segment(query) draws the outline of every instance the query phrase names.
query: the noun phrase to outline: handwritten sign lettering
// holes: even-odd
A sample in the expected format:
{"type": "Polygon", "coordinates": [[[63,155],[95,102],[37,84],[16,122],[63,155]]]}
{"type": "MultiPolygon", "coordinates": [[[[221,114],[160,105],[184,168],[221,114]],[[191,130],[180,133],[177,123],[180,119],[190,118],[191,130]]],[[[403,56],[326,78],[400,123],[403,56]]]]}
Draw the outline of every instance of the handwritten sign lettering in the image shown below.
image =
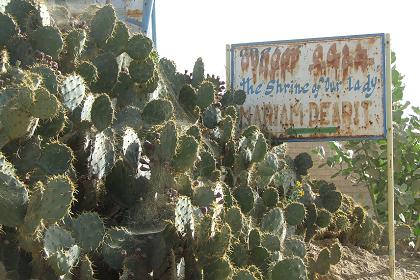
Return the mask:
{"type": "Polygon", "coordinates": [[[248,44],[236,44],[231,46],[231,77],[233,89],[243,89],[248,94],[245,102],[239,109],[241,126],[254,124],[272,133],[274,137],[282,140],[295,139],[334,138],[385,138],[385,85],[384,81],[385,61],[385,49],[384,34],[367,35],[275,42],[248,44]]]}

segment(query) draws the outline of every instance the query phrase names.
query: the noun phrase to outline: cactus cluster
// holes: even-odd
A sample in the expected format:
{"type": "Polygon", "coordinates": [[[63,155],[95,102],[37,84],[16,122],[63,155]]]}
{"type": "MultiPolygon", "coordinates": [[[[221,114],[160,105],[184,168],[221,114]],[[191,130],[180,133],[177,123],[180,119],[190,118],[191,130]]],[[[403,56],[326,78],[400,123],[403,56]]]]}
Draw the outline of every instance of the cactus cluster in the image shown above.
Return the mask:
{"type": "Polygon", "coordinates": [[[124,23],[117,20],[113,6],[93,6],[72,19],[65,7],[56,6],[49,14],[45,7],[32,0],[11,0],[0,13],[0,47],[1,51],[0,80],[0,216],[0,278],[9,279],[269,279],[307,279],[326,272],[340,260],[340,248],[338,244],[322,250],[317,258],[309,257],[305,243],[324,236],[339,237],[342,241],[370,247],[379,235],[380,227],[347,197],[325,182],[311,180],[307,171],[313,164],[309,154],[300,154],[293,160],[285,155],[285,145],[272,146],[257,126],[239,129],[237,105],[244,104],[246,96],[243,91],[226,92],[220,79],[205,74],[203,61],[198,59],[191,74],[178,72],[173,61],[159,58],[150,39],[141,34],[131,34],[124,23]]]}

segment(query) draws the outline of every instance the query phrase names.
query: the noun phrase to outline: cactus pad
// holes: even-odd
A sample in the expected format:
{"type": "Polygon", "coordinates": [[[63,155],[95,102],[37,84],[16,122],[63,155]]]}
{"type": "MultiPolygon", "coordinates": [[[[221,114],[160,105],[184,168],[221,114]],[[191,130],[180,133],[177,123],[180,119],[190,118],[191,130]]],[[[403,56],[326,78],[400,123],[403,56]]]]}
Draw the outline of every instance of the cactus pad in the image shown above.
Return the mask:
{"type": "Polygon", "coordinates": [[[307,274],[305,265],[302,259],[297,257],[293,257],[295,258],[288,258],[281,261],[274,265],[271,272],[271,279],[280,279],[301,280],[306,280],[307,278],[307,274]]]}
{"type": "Polygon", "coordinates": [[[173,110],[173,106],[171,102],[167,100],[161,99],[155,99],[146,104],[146,105],[142,113],[142,117],[145,122],[151,125],[156,125],[161,124],[166,121],[170,119],[172,116],[173,110]]]}
{"type": "Polygon", "coordinates": [[[175,169],[179,171],[184,171],[192,167],[197,158],[198,146],[198,141],[193,137],[188,135],[184,135],[180,137],[178,142],[175,155],[172,163],[175,169]]]}
{"type": "Polygon", "coordinates": [[[295,202],[288,205],[285,210],[285,214],[286,220],[289,225],[294,226],[301,224],[304,220],[305,216],[305,209],[304,205],[300,203],[295,202]]]}
{"type": "Polygon", "coordinates": [[[114,116],[114,112],[111,101],[108,95],[106,94],[102,94],[97,96],[96,97],[91,108],[91,120],[92,122],[98,130],[98,131],[102,131],[109,127],[112,124],[114,116]]]}
{"type": "Polygon", "coordinates": [[[72,111],[81,104],[85,96],[85,91],[86,89],[83,78],[78,75],[73,74],[66,77],[62,83],[61,82],[60,90],[62,101],[68,110],[72,111]]]}
{"type": "Polygon", "coordinates": [[[74,220],[72,222],[72,231],[75,238],[80,247],[86,251],[92,251],[96,249],[101,243],[104,237],[105,232],[105,228],[102,220],[98,214],[91,212],[87,212],[80,215],[74,220]]]}
{"type": "Polygon", "coordinates": [[[49,143],[42,148],[41,155],[39,162],[39,166],[41,166],[48,174],[52,175],[63,174],[69,169],[73,159],[73,152],[69,147],[64,144],[60,143],[49,143]]]}
{"type": "Polygon", "coordinates": [[[136,34],[129,39],[126,50],[127,53],[132,59],[137,60],[143,60],[148,57],[151,52],[153,48],[152,41],[148,38],[141,34],[136,34]]]}
{"type": "Polygon", "coordinates": [[[114,29],[116,22],[116,15],[114,10],[112,6],[106,5],[97,11],[91,22],[91,31],[90,36],[95,40],[97,44],[102,44],[106,42],[110,37],[114,29]]]}
{"type": "Polygon", "coordinates": [[[61,33],[57,28],[49,26],[41,27],[30,34],[29,38],[34,48],[41,51],[55,59],[57,59],[63,47],[64,43],[62,38],[61,33]]]}
{"type": "Polygon", "coordinates": [[[204,109],[211,105],[214,101],[215,93],[214,85],[210,82],[208,81],[204,81],[206,82],[201,83],[197,91],[197,96],[196,105],[200,107],[200,109],[204,109]]]}

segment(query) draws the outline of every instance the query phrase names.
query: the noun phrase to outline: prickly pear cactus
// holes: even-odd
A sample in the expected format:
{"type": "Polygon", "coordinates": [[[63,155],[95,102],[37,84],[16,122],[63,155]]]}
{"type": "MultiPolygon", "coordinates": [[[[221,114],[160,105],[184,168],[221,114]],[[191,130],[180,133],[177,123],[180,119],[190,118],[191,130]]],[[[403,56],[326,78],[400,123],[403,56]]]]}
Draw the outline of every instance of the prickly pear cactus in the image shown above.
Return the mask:
{"type": "Polygon", "coordinates": [[[242,279],[307,279],[326,272],[340,260],[340,245],[336,244],[314,257],[308,255],[306,242],[328,236],[365,247],[373,247],[382,230],[364,211],[330,184],[312,180],[309,171],[313,164],[310,154],[304,153],[291,160],[285,154],[286,145],[273,146],[257,126],[241,127],[238,107],[245,102],[246,94],[241,90],[228,92],[220,78],[205,73],[203,59],[197,59],[192,73],[179,74],[173,61],[159,57],[151,40],[143,34],[131,34],[124,23],[117,20],[114,8],[110,5],[89,7],[81,15],[71,14],[71,7],[55,5],[50,16],[45,6],[33,0],[0,1],[0,224],[0,278],[25,279],[242,279]]]}

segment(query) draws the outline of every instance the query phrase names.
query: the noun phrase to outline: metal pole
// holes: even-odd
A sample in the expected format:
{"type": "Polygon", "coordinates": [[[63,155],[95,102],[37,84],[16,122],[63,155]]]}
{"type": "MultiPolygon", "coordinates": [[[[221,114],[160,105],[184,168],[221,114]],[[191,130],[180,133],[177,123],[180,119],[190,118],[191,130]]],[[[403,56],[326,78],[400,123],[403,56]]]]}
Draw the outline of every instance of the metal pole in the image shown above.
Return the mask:
{"type": "Polygon", "coordinates": [[[226,80],[226,89],[233,89],[233,85],[229,84],[231,83],[231,48],[229,44],[226,44],[226,80]]]}
{"type": "Polygon", "coordinates": [[[392,104],[392,84],[391,61],[390,39],[390,35],[386,33],[386,68],[387,102],[386,106],[387,110],[386,120],[387,126],[387,168],[388,180],[387,184],[388,192],[388,225],[389,247],[389,259],[390,277],[395,280],[395,243],[394,220],[394,177],[393,154],[393,137],[392,104]]]}

